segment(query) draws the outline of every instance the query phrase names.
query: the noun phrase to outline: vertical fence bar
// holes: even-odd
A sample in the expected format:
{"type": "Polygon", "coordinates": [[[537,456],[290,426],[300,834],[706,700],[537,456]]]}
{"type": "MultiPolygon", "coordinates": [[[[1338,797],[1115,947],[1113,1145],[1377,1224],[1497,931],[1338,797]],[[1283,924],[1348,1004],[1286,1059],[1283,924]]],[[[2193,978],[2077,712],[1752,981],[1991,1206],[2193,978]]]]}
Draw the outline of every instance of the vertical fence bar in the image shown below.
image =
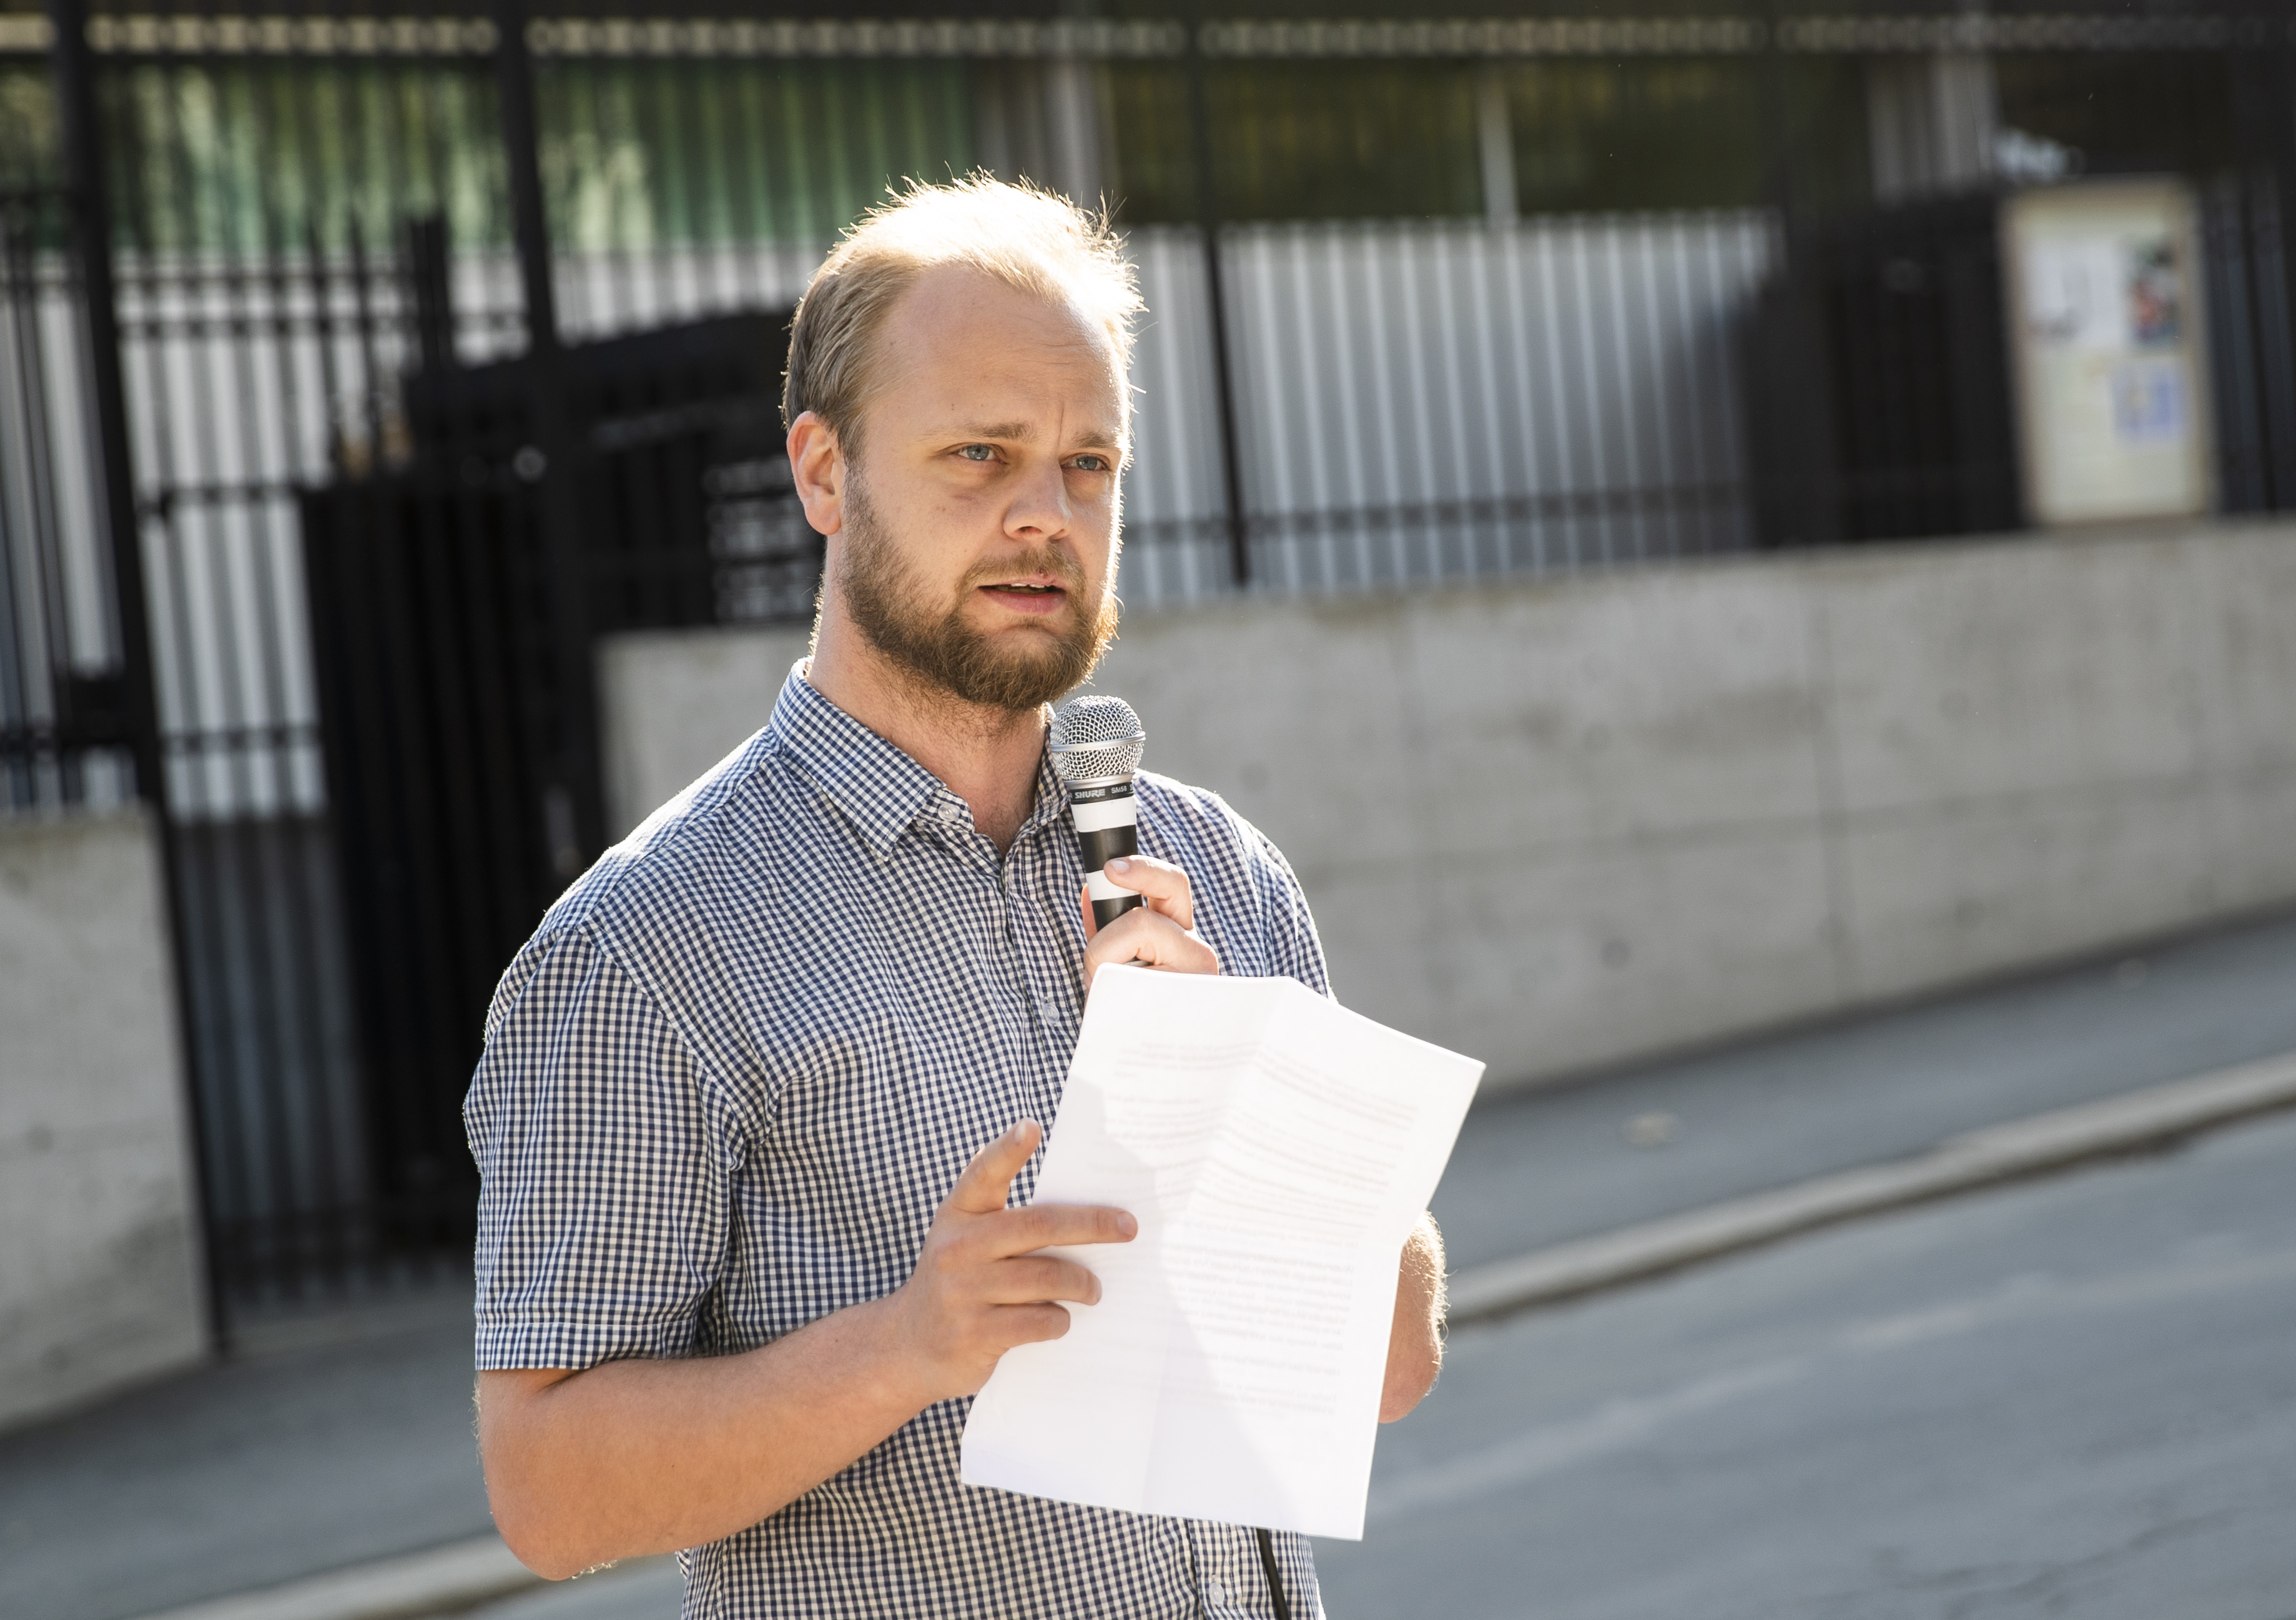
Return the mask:
{"type": "Polygon", "coordinates": [[[1240,588],[1249,585],[1252,574],[1237,426],[1231,348],[1219,235],[1219,215],[1201,37],[1203,28],[1201,6],[1186,30],[1185,62],[1199,229],[1201,233],[1212,349],[1232,582],[1240,588]]]}
{"type": "MultiPolygon", "coordinates": [[[[2296,373],[2296,46],[2284,44],[2259,56],[2256,64],[2261,93],[2253,102],[2261,156],[2270,167],[2277,207],[2279,286],[2272,290],[2283,309],[2281,364],[2296,373]]],[[[2276,510],[2296,510],[2296,423],[2284,419],[2275,423],[2260,458],[2267,473],[2270,506],[2276,510]]],[[[2284,399],[2296,393],[2296,376],[2291,376],[2281,389],[2284,399]]]]}
{"type": "Polygon", "coordinates": [[[604,815],[596,745],[587,616],[588,578],[577,492],[576,448],[566,423],[552,255],[538,156],[539,131],[524,0],[496,0],[495,62],[499,113],[527,324],[528,425],[542,459],[537,479],[559,710],[554,753],[558,777],[542,810],[558,876],[570,880],[604,844],[604,815]]]}
{"type": "Polygon", "coordinates": [[[1823,264],[1793,128],[1790,69],[1780,37],[1786,12],[1780,0],[1766,0],[1760,21],[1759,96],[1765,185],[1782,234],[1779,317],[1767,340],[1778,352],[1761,356],[1759,363],[1774,375],[1762,386],[1792,399],[1772,429],[1771,442],[1749,450],[1771,464],[1769,479],[1757,473],[1756,487],[1790,481],[1797,491],[1777,502],[1784,509],[1759,525],[1773,540],[1783,528],[1800,544],[1824,544],[1841,538],[1843,498],[1836,454],[1823,264]]]}
{"type": "Polygon", "coordinates": [[[201,1226],[200,1247],[209,1345],[219,1353],[226,1345],[227,1325],[207,1166],[208,1146],[191,1032],[192,1008],[176,839],[156,698],[140,520],[131,459],[112,259],[112,229],[94,57],[86,35],[86,0],[49,0],[53,66],[72,259],[77,272],[89,397],[94,420],[98,497],[108,545],[112,606],[119,634],[123,708],[129,732],[137,795],[152,818],[157,836],[176,1018],[176,1040],[193,1148],[190,1171],[201,1226]]]}

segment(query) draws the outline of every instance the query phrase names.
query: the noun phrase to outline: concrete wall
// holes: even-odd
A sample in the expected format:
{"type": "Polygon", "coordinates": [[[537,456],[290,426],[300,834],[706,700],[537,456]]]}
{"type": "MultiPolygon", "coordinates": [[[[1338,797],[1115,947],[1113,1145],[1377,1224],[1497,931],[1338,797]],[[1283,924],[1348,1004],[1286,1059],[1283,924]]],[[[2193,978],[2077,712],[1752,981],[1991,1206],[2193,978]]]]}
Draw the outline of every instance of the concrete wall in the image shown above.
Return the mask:
{"type": "MultiPolygon", "coordinates": [[[[1372,1016],[1489,1060],[1493,1083],[1521,1083],[1973,979],[2296,898],[2296,525],[2226,524],[2095,536],[1773,555],[1414,595],[1270,601],[1131,618],[1097,684],[1130,699],[1149,727],[1151,766],[1220,790],[1285,847],[1314,901],[1341,996],[1372,1016]]],[[[706,633],[630,637],[606,650],[603,673],[617,802],[629,822],[760,724],[802,635],[706,633]]]]}
{"type": "Polygon", "coordinates": [[[0,820],[0,1427],[29,1420],[201,1358],[207,1346],[187,1122],[156,843],[147,819],[133,811],[79,819],[0,820]]]}

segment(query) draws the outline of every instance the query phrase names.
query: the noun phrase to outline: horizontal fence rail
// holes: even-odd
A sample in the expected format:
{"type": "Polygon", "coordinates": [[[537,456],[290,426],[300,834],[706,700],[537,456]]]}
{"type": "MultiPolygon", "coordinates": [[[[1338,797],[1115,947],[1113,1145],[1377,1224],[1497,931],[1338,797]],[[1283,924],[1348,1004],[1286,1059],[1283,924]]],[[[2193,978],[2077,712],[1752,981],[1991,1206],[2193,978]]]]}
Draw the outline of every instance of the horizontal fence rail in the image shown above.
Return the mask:
{"type": "MultiPolygon", "coordinates": [[[[1517,19],[1322,19],[1212,21],[1198,25],[1205,53],[1257,59],[1697,55],[1748,54],[1771,47],[1797,53],[2222,51],[2296,42],[2296,21],[2270,7],[2161,15],[2082,12],[1842,15],[1588,16],[1517,19]]],[[[537,54],[676,56],[1172,58],[1186,50],[1187,25],[1164,20],[1036,19],[767,19],[710,16],[699,5],[679,17],[538,17],[526,26],[537,54]]],[[[106,54],[430,57],[491,53],[497,37],[490,19],[439,15],[328,15],[251,12],[218,14],[119,13],[93,19],[93,48],[106,54]]],[[[0,15],[0,52],[45,53],[53,37],[45,16],[0,15]]]]}

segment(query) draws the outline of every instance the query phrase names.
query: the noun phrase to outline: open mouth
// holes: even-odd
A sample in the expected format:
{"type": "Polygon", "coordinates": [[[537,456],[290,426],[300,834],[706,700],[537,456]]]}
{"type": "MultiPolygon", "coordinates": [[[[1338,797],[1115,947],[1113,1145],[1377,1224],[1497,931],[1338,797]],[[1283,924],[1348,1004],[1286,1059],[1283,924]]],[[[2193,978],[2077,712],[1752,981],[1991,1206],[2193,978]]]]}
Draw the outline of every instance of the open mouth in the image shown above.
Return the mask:
{"type": "Polygon", "coordinates": [[[1053,611],[1065,601],[1068,591],[1060,584],[1039,580],[995,582],[982,585],[980,590],[1005,607],[1020,612],[1040,614],[1053,611]]]}

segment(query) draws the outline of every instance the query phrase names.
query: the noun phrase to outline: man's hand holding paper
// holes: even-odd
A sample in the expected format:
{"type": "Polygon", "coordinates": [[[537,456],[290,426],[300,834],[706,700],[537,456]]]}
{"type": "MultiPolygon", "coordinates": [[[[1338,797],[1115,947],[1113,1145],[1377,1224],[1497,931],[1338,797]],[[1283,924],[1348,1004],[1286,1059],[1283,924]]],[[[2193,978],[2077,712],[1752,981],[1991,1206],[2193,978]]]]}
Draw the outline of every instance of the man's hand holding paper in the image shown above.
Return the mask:
{"type": "Polygon", "coordinates": [[[1380,1027],[1285,979],[1226,978],[1119,968],[1098,973],[1037,1192],[1037,1204],[1094,1204],[1130,1209],[1140,1223],[1136,1243],[1077,1253],[1103,1285],[1098,1305],[1071,1306],[1068,1335],[1008,1351],[975,1402],[964,1444],[964,1480],[1098,1506],[1358,1537],[1397,1291],[1397,1258],[1438,1182],[1482,1065],[1380,1027]]]}

